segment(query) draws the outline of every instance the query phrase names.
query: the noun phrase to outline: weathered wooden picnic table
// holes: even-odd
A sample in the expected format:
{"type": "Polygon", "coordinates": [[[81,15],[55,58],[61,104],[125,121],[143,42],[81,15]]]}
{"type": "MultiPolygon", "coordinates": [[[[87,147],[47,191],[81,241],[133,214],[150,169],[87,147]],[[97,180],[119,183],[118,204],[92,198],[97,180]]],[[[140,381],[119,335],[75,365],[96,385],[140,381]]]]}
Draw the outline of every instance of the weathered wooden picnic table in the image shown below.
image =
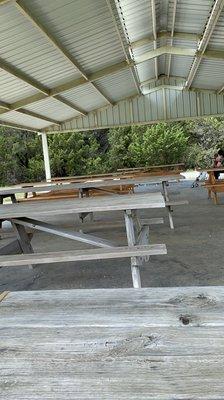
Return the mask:
{"type": "Polygon", "coordinates": [[[1,400],[8,400],[128,400],[190,400],[223,400],[224,386],[224,287],[205,287],[124,289],[58,290],[3,293],[0,305],[0,330],[1,334],[0,347],[1,361],[0,376],[1,400]]]}
{"type": "Polygon", "coordinates": [[[216,179],[215,173],[223,173],[224,171],[224,167],[220,167],[222,168],[206,168],[202,170],[201,169],[198,171],[202,172],[206,171],[208,175],[208,179],[205,181],[204,186],[208,191],[208,197],[210,198],[212,197],[211,194],[213,194],[213,199],[214,203],[217,204],[218,204],[218,198],[217,193],[219,193],[224,192],[224,180],[222,179],[216,179]]]}
{"type": "Polygon", "coordinates": [[[18,255],[0,256],[0,266],[13,266],[51,263],[69,261],[76,261],[97,259],[120,258],[126,257],[131,259],[131,268],[134,288],[141,287],[140,271],[139,268],[144,261],[148,260],[148,256],[158,254],[166,254],[166,250],[165,245],[149,245],[149,225],[147,221],[142,223],[138,215],[138,210],[145,209],[165,208],[165,202],[162,195],[159,191],[158,193],[138,194],[119,196],[105,196],[100,199],[94,197],[71,200],[53,200],[49,202],[8,204],[0,206],[0,220],[6,220],[10,221],[17,235],[18,240],[24,255],[18,255]],[[73,214],[103,212],[119,211],[123,211],[124,216],[128,246],[122,248],[107,240],[91,235],[80,232],[72,232],[63,228],[44,222],[46,218],[51,216],[73,214]],[[34,254],[26,228],[33,229],[92,245],[102,249],[73,250],[73,251],[49,253],[43,254],[34,254]]]}
{"type": "MultiPolygon", "coordinates": [[[[32,192],[37,193],[44,193],[48,195],[48,192],[57,194],[61,192],[64,193],[73,193],[73,191],[79,191],[79,197],[89,197],[91,190],[100,191],[100,193],[115,194],[111,189],[118,186],[123,187],[129,187],[129,193],[133,193],[136,186],[152,184],[162,184],[162,191],[166,202],[166,206],[168,213],[169,221],[171,229],[174,229],[173,217],[172,216],[173,207],[189,203],[186,201],[170,201],[169,194],[167,189],[170,183],[179,181],[185,178],[178,174],[171,175],[167,173],[164,175],[154,175],[145,177],[125,178],[118,177],[111,179],[104,178],[98,179],[92,179],[82,180],[78,182],[70,182],[34,183],[30,186],[26,184],[0,188],[0,198],[10,196],[13,202],[16,202],[15,195],[19,193],[28,193],[32,192]]],[[[80,213],[80,217],[83,219],[88,213],[80,213]]],[[[51,199],[53,201],[54,197],[46,197],[46,200],[51,199]]],[[[38,196],[32,198],[32,200],[38,200],[38,196]]],[[[40,200],[45,201],[44,194],[40,200]]],[[[117,192],[118,195],[122,193],[117,192]]],[[[60,196],[58,198],[60,201],[60,196]]]]}
{"type": "Polygon", "coordinates": [[[8,196],[15,195],[19,193],[42,192],[58,191],[71,190],[87,191],[93,189],[101,189],[105,188],[105,192],[108,187],[121,185],[131,185],[136,186],[142,184],[146,184],[155,183],[162,184],[164,192],[165,193],[166,189],[164,188],[167,183],[171,182],[175,182],[181,179],[185,179],[180,175],[174,175],[166,174],[168,175],[156,176],[156,175],[144,177],[137,177],[133,178],[125,177],[116,177],[112,179],[103,178],[95,179],[91,178],[77,182],[44,182],[29,184],[25,184],[6,187],[0,187],[0,196],[8,196]]]}

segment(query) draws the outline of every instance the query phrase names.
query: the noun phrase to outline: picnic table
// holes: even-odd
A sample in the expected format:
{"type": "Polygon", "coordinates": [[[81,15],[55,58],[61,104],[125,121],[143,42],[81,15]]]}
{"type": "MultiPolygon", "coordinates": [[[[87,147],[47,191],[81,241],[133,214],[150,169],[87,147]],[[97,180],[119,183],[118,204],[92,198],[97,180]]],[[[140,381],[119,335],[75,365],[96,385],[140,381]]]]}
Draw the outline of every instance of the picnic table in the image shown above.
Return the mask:
{"type": "MultiPolygon", "coordinates": [[[[219,193],[224,192],[224,180],[222,179],[216,179],[215,174],[215,172],[218,172],[223,173],[224,171],[224,167],[220,167],[222,168],[206,168],[202,171],[206,171],[208,175],[208,179],[205,181],[204,186],[208,191],[208,198],[212,198],[212,193],[213,195],[213,200],[216,205],[218,204],[218,198],[217,193],[219,193]]],[[[201,168],[199,171],[202,172],[201,168]]]]}
{"type": "Polygon", "coordinates": [[[0,376],[1,400],[41,400],[45,399],[52,400],[146,400],[197,399],[204,400],[223,399],[224,387],[223,373],[224,365],[224,287],[191,287],[127,289],[56,290],[1,293],[0,315],[1,340],[0,344],[1,362],[0,376]]]}
{"type": "Polygon", "coordinates": [[[53,182],[38,182],[30,184],[28,183],[24,183],[20,185],[17,185],[5,187],[0,187],[0,199],[4,196],[14,196],[19,193],[24,193],[22,194],[33,192],[37,193],[40,192],[55,192],[67,190],[69,191],[76,190],[82,192],[84,189],[86,192],[92,189],[101,189],[105,188],[105,192],[108,187],[119,186],[136,186],[140,184],[158,183],[159,185],[161,182],[164,192],[168,190],[163,188],[170,182],[174,182],[181,179],[185,179],[180,174],[176,175],[168,174],[165,175],[156,175],[144,177],[130,177],[132,178],[126,176],[122,177],[114,177],[110,179],[106,178],[99,178],[95,179],[91,178],[87,178],[77,182],[73,181],[53,182]]]}
{"type": "MultiPolygon", "coordinates": [[[[180,174],[170,175],[168,172],[163,175],[156,175],[144,177],[137,177],[133,178],[125,177],[115,177],[112,179],[103,178],[99,179],[89,179],[76,182],[67,182],[37,183],[30,185],[26,184],[0,188],[0,198],[10,196],[13,202],[16,202],[15,195],[19,193],[28,193],[32,191],[36,194],[30,199],[33,201],[42,200],[51,200],[71,197],[73,199],[75,191],[78,191],[80,197],[89,197],[92,190],[101,192],[99,194],[116,194],[118,195],[123,194],[122,187],[128,189],[128,193],[134,193],[134,189],[136,186],[152,184],[161,184],[162,188],[162,192],[164,196],[168,213],[170,228],[174,230],[174,224],[172,214],[174,205],[175,206],[183,205],[189,203],[186,201],[171,201],[169,197],[168,188],[169,184],[184,179],[180,174]],[[117,193],[112,190],[117,187],[121,188],[117,193]],[[36,195],[39,191],[41,193],[40,197],[36,195]],[[53,193],[57,196],[52,196],[53,193]]],[[[80,213],[80,217],[83,219],[89,213],[80,213]]]]}
{"type": "Polygon", "coordinates": [[[8,204],[0,206],[0,220],[6,220],[10,221],[16,233],[19,243],[24,254],[20,255],[6,255],[0,256],[0,266],[14,266],[53,263],[57,262],[74,261],[115,258],[131,258],[131,266],[133,285],[136,288],[141,287],[140,268],[143,262],[148,260],[148,256],[159,254],[166,254],[166,250],[165,245],[149,245],[149,225],[146,220],[142,222],[138,215],[138,210],[147,209],[165,208],[165,202],[161,192],[156,193],[138,194],[119,196],[105,196],[100,199],[94,197],[71,200],[53,200],[50,202],[8,204]],[[113,211],[122,211],[124,216],[128,246],[120,247],[110,241],[91,235],[77,231],[70,231],[60,227],[44,222],[48,217],[58,215],[94,213],[99,212],[111,212],[113,211]],[[34,254],[27,228],[41,231],[73,240],[96,246],[98,249],[75,250],[63,252],[46,253],[34,254]]]}

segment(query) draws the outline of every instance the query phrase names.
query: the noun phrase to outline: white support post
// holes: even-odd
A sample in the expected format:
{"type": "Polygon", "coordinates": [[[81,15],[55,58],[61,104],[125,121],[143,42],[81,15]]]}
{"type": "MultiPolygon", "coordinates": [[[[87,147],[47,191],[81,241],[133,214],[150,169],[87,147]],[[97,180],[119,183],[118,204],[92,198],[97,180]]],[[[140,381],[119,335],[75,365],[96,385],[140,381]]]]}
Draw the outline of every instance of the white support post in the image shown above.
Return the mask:
{"type": "Polygon", "coordinates": [[[47,138],[47,134],[45,133],[41,133],[42,143],[43,153],[44,159],[44,163],[45,171],[46,181],[51,181],[51,176],[50,163],[49,154],[47,138]]]}

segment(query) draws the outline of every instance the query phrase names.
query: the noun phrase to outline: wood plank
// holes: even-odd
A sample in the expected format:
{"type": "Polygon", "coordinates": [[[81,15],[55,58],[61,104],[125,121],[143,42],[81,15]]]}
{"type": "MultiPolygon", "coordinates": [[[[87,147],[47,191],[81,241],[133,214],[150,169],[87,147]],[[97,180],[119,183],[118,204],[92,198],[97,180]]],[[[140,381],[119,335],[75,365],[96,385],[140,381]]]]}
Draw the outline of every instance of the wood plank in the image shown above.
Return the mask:
{"type": "Polygon", "coordinates": [[[103,196],[100,198],[90,198],[59,200],[53,200],[50,202],[43,201],[37,204],[32,202],[31,203],[7,204],[0,207],[0,218],[5,219],[25,217],[24,216],[33,218],[37,217],[41,217],[45,218],[54,215],[77,214],[84,212],[113,211],[119,210],[136,209],[165,208],[165,203],[162,195],[159,191],[155,193],[149,193],[118,196],[103,196]]]}
{"type": "Polygon", "coordinates": [[[211,287],[204,287],[163,288],[119,289],[61,290],[14,292],[9,294],[4,302],[0,305],[1,315],[0,323],[4,326],[28,326],[26,327],[44,326],[62,327],[66,325],[73,327],[83,326],[100,327],[119,327],[123,326],[148,327],[152,332],[155,327],[175,327],[191,329],[193,327],[224,327],[224,287],[211,287]],[[183,321],[184,315],[189,323],[185,325],[183,321]],[[27,319],[27,313],[34,318],[27,319]]]}
{"type": "Polygon", "coordinates": [[[65,238],[93,245],[101,247],[113,247],[116,245],[111,242],[107,240],[91,235],[86,234],[79,232],[72,232],[67,230],[48,223],[43,222],[28,218],[22,218],[18,219],[12,219],[12,223],[19,226],[24,227],[30,228],[48,233],[49,234],[53,234],[65,238]]]}
{"type": "Polygon", "coordinates": [[[222,400],[224,387],[223,377],[224,359],[224,312],[224,287],[192,287],[184,288],[118,289],[42,291],[9,293],[0,306],[1,317],[0,321],[1,339],[0,345],[1,361],[0,379],[1,395],[4,400],[37,400],[41,399],[56,400],[110,400],[173,400],[222,400]]]}
{"type": "Polygon", "coordinates": [[[108,249],[105,248],[101,249],[96,249],[74,250],[55,252],[29,254],[13,255],[6,255],[0,257],[0,267],[6,266],[10,266],[10,267],[33,264],[42,264],[59,263],[75,261],[94,260],[105,259],[128,258],[135,256],[139,256],[160,255],[167,254],[166,246],[163,244],[154,244],[152,245],[141,245],[130,247],[126,246],[122,247],[116,247],[108,249]]]}

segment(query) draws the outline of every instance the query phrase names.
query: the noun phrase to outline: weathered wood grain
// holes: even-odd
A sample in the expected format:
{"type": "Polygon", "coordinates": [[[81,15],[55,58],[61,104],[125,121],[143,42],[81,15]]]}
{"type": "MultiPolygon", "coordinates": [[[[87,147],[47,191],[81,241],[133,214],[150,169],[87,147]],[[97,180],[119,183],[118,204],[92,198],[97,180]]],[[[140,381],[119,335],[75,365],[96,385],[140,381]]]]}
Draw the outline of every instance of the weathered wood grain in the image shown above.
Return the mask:
{"type": "Polygon", "coordinates": [[[0,381],[0,398],[6,400],[128,400],[223,400],[224,384],[223,376],[224,362],[224,287],[196,287],[188,288],[117,289],[95,290],[71,290],[9,293],[0,304],[0,352],[1,358],[0,381]]]}
{"type": "Polygon", "coordinates": [[[76,250],[42,253],[29,254],[15,255],[5,255],[0,257],[0,267],[7,266],[13,267],[34,264],[42,264],[59,263],[75,261],[93,260],[108,259],[125,258],[129,258],[133,256],[141,256],[158,255],[167,254],[166,247],[164,244],[155,244],[151,245],[141,245],[130,247],[126,246],[122,247],[116,247],[112,248],[76,250]]]}
{"type": "Polygon", "coordinates": [[[103,196],[100,198],[90,198],[59,200],[52,200],[51,202],[43,201],[37,204],[35,202],[15,204],[7,204],[0,207],[0,218],[5,219],[24,217],[43,217],[55,215],[74,214],[85,212],[112,211],[131,209],[140,209],[161,208],[165,207],[165,202],[160,192],[151,193],[116,196],[103,196]]]}

